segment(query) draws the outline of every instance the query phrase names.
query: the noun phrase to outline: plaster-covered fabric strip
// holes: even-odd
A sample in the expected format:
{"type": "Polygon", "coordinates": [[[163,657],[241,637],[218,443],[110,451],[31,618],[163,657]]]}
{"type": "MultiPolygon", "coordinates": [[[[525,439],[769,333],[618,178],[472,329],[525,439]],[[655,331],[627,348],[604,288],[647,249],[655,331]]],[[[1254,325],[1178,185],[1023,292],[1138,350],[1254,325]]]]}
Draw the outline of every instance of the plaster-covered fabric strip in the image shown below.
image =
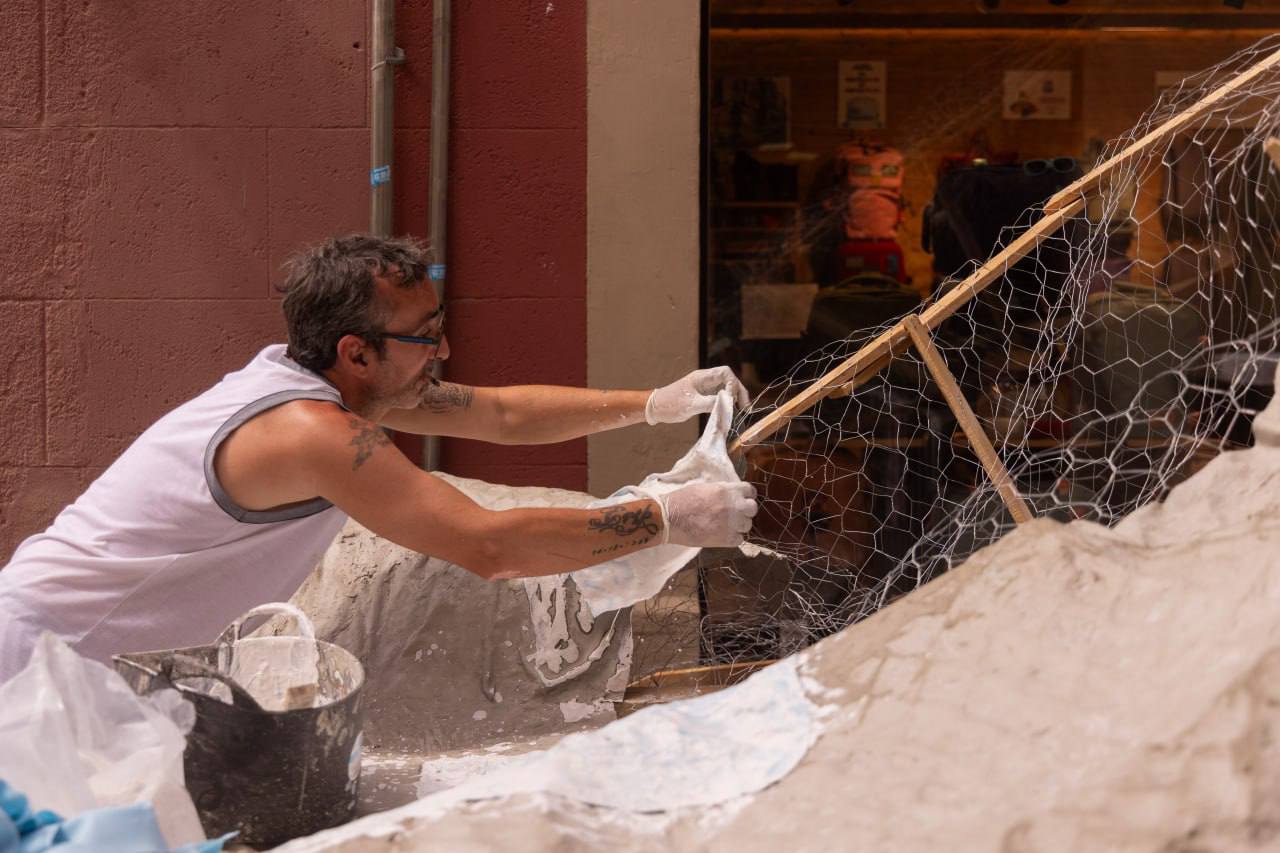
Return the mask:
{"type": "MultiPolygon", "coordinates": [[[[577,572],[573,576],[582,599],[596,616],[631,605],[657,594],[674,574],[696,556],[698,548],[675,545],[664,545],[641,551],[577,572]]],[[[597,508],[631,501],[651,494],[665,494],[692,483],[736,482],[740,479],[727,453],[726,439],[732,420],[732,397],[727,391],[720,391],[702,436],[685,456],[668,472],[648,475],[637,487],[625,487],[609,497],[590,504],[588,508],[597,508]]]]}

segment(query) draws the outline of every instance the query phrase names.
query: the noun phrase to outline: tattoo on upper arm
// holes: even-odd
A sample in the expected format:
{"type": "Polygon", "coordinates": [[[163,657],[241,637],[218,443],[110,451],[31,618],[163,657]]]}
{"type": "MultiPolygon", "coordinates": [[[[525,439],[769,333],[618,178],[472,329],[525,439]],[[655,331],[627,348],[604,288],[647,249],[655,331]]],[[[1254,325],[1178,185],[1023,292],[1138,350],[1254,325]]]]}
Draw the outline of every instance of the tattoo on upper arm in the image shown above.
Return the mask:
{"type": "Polygon", "coordinates": [[[424,392],[419,407],[435,414],[445,414],[470,407],[474,399],[475,389],[469,386],[441,381],[433,379],[424,392]]]}
{"type": "Polygon", "coordinates": [[[381,427],[360,418],[350,418],[350,426],[356,433],[349,443],[356,448],[356,453],[352,468],[357,469],[370,458],[377,447],[389,445],[393,443],[391,439],[381,427]]]}

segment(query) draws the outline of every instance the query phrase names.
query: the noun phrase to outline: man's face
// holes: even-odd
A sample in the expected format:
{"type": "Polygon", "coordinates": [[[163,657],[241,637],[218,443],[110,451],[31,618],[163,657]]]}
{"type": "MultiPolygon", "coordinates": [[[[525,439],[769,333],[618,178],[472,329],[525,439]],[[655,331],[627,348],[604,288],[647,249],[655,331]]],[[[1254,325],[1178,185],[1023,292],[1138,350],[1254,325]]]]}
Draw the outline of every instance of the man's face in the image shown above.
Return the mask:
{"type": "Polygon", "coordinates": [[[393,309],[381,330],[390,335],[439,338],[438,346],[389,338],[383,341],[384,352],[379,362],[369,393],[370,398],[381,408],[411,408],[417,406],[430,382],[433,363],[449,358],[449,347],[443,331],[444,314],[430,282],[424,282],[407,288],[398,286],[398,269],[376,278],[380,299],[393,309]]]}

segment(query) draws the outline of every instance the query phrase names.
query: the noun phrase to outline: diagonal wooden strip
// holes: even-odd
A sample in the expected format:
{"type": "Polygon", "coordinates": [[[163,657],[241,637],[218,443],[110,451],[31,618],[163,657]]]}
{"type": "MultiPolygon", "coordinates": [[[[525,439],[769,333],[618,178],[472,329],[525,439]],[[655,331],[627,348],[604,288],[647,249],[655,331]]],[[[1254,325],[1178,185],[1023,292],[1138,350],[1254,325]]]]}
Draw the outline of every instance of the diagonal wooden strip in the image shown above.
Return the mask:
{"type": "MultiPolygon", "coordinates": [[[[745,448],[762,442],[790,421],[839,388],[851,391],[878,373],[895,352],[900,352],[910,342],[904,326],[899,322],[865,345],[857,352],[746,430],[729,448],[730,455],[737,455],[745,448]]],[[[1060,229],[1064,223],[1083,209],[1084,199],[1076,199],[1051,215],[1043,217],[968,277],[929,306],[919,315],[926,328],[932,330],[955,313],[994,281],[1002,277],[1007,269],[1060,229]]]]}
{"type": "Polygon", "coordinates": [[[1095,168],[1078,180],[1053,196],[1045,206],[1046,213],[1052,213],[1065,205],[1069,199],[1081,198],[1094,189],[1109,172],[1148,154],[1154,145],[1208,112],[1221,101],[1268,71],[1280,65],[1280,49],[1265,59],[1230,80],[1194,104],[1179,113],[1095,168]]]}
{"type": "Polygon", "coordinates": [[[930,333],[915,315],[904,318],[903,325],[954,414],[960,426],[1016,523],[1023,524],[1033,520],[1034,516],[1018,491],[1010,474],[965,398],[944,359],[930,338],[930,333]]]}

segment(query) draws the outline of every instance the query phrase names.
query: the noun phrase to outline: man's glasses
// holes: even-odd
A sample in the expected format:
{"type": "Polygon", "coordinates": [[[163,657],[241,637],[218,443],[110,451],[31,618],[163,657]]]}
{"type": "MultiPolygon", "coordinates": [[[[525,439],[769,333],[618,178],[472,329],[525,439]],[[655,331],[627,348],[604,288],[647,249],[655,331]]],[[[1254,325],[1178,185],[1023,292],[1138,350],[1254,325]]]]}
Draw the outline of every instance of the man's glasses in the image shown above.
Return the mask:
{"type": "Polygon", "coordinates": [[[375,333],[378,338],[436,347],[438,348],[444,337],[444,311],[440,312],[436,336],[421,336],[394,334],[383,331],[375,333]]]}
{"type": "Polygon", "coordinates": [[[433,346],[438,346],[443,338],[443,332],[437,337],[404,335],[392,334],[383,332],[378,334],[379,338],[394,340],[409,343],[433,346]]]}

